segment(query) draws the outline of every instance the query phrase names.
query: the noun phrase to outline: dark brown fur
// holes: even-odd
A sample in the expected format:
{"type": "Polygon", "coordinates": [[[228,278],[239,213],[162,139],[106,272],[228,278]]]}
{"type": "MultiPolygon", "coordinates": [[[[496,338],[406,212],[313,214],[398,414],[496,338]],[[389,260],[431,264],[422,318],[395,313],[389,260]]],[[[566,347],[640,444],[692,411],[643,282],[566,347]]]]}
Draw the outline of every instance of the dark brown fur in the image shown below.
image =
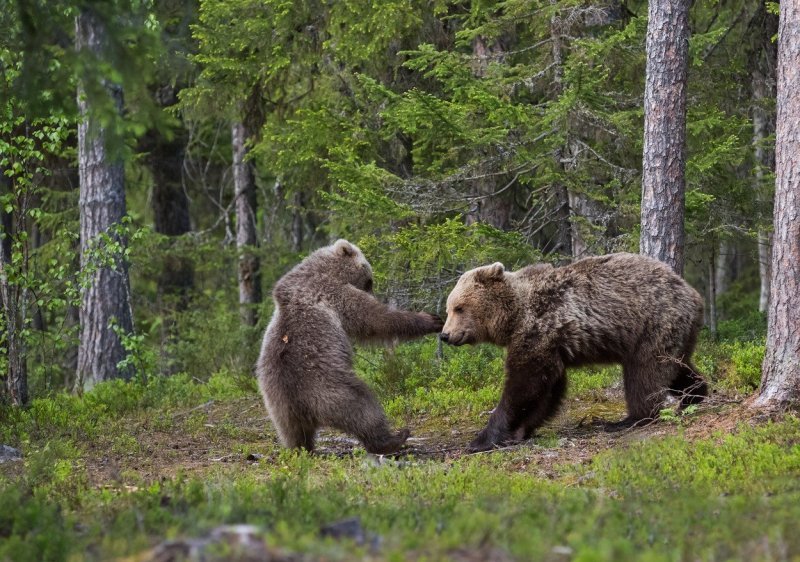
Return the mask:
{"type": "Polygon", "coordinates": [[[401,447],[409,435],[408,429],[393,433],[378,401],[364,382],[353,373],[351,338],[360,341],[385,341],[400,338],[411,338],[440,331],[442,320],[433,315],[396,310],[381,303],[372,294],[372,273],[370,265],[357,247],[344,240],[339,240],[333,245],[317,250],[279,280],[273,290],[275,312],[265,333],[257,369],[259,384],[267,408],[283,444],[288,447],[302,447],[313,451],[316,429],[323,426],[339,429],[357,437],[369,452],[380,454],[393,452],[401,447]]]}
{"type": "Polygon", "coordinates": [[[702,322],[702,297],[680,277],[659,261],[641,255],[620,253],[599,257],[590,257],[564,267],[530,266],[513,273],[506,272],[500,263],[471,270],[462,276],[448,298],[447,308],[448,316],[441,338],[454,345],[488,342],[507,347],[506,380],[502,396],[487,425],[470,444],[470,450],[483,450],[527,438],[557,411],[566,389],[565,367],[611,362],[622,363],[628,417],[616,425],[627,426],[655,415],[662,406],[666,391],[681,397],[681,407],[701,401],[707,393],[707,387],[690,360],[702,322]]]}

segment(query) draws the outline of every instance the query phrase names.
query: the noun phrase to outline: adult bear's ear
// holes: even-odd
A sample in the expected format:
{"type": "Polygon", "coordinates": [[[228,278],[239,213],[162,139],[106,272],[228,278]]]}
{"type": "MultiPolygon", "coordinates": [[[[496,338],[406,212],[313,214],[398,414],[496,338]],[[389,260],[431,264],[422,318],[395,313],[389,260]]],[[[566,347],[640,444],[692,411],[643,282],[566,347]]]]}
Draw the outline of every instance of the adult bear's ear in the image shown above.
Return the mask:
{"type": "Polygon", "coordinates": [[[339,239],[334,243],[333,247],[335,255],[345,257],[350,257],[355,255],[356,251],[353,245],[348,241],[343,239],[339,239]]]}
{"type": "Polygon", "coordinates": [[[486,283],[503,280],[505,271],[503,264],[499,262],[493,264],[479,269],[476,273],[477,280],[482,283],[486,283]]]}

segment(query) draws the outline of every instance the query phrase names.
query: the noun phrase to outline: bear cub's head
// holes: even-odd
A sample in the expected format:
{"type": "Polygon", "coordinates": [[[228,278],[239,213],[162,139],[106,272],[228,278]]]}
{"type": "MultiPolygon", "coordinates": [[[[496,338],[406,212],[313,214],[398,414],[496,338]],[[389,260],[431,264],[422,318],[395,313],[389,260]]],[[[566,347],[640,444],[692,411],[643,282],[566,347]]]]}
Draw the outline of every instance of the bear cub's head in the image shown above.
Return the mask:
{"type": "Polygon", "coordinates": [[[370,265],[359,248],[345,239],[340,239],[326,249],[330,257],[328,274],[342,284],[350,284],[357,288],[371,293],[373,289],[373,273],[370,265]]]}
{"type": "Polygon", "coordinates": [[[447,319],[439,339],[449,344],[458,346],[462,345],[489,342],[495,343],[496,332],[495,328],[503,323],[507,314],[510,289],[503,264],[498,262],[491,265],[481,267],[468,271],[462,275],[447,299],[447,319]]]}

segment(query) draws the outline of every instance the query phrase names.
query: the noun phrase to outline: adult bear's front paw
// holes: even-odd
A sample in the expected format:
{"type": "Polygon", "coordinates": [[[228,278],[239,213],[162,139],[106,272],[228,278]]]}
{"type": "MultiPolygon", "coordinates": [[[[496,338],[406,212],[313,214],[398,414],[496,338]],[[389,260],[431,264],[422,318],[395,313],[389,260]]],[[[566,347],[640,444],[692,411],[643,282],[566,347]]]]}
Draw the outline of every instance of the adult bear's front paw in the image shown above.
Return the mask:
{"type": "Polygon", "coordinates": [[[467,453],[473,453],[491,450],[507,444],[508,440],[508,436],[500,433],[489,428],[485,428],[479,433],[467,447],[467,453]]]}

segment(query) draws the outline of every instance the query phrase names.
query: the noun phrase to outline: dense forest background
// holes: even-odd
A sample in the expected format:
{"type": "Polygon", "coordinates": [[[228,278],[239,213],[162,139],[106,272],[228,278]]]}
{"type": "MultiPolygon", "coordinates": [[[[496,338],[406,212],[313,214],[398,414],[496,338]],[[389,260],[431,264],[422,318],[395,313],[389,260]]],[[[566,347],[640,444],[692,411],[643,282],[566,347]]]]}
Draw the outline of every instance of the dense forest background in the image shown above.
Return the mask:
{"type": "Polygon", "coordinates": [[[797,182],[800,126],[800,3],[796,1],[439,0],[0,0],[0,560],[334,560],[577,561],[797,560],[800,554],[800,421],[790,405],[800,397],[800,199],[797,182]],[[447,295],[465,269],[502,260],[508,270],[540,261],[562,264],[609,251],[637,251],[664,260],[705,296],[705,322],[692,361],[712,389],[706,401],[681,409],[669,402],[649,424],[613,433],[603,428],[627,412],[619,365],[571,368],[566,399],[558,414],[526,441],[473,455],[464,449],[492,412],[504,383],[504,350],[490,345],[448,347],[432,336],[394,346],[354,348],[354,371],[373,389],[394,428],[409,427],[412,436],[397,457],[369,455],[349,436],[323,428],[314,454],[281,448],[252,374],[261,335],[273,311],[270,290],[275,281],[310,252],[341,237],[359,245],[374,268],[377,296],[396,306],[444,314],[447,295]]]}
{"type": "MultiPolygon", "coordinates": [[[[3,118],[0,133],[4,267],[9,292],[4,301],[2,373],[21,355],[31,397],[90,386],[99,379],[185,372],[204,381],[219,369],[249,373],[258,349],[257,339],[271,313],[270,285],[308,251],[342,236],[360,245],[376,269],[377,292],[395,304],[443,313],[444,299],[461,271],[478,264],[502,260],[508,268],[540,260],[564,263],[587,255],[638,250],[647,3],[508,0],[504,2],[292,2],[251,0],[176,2],[8,2],[0,14],[3,118]],[[89,251],[79,252],[79,122],[103,142],[122,207],[89,251]],[[102,268],[119,273],[116,325],[101,368],[79,367],[81,293],[102,268]]],[[[706,296],[706,324],[713,337],[758,339],[765,333],[774,159],[777,6],[756,1],[696,2],[691,6],[687,106],[685,277],[706,296]]]]}

